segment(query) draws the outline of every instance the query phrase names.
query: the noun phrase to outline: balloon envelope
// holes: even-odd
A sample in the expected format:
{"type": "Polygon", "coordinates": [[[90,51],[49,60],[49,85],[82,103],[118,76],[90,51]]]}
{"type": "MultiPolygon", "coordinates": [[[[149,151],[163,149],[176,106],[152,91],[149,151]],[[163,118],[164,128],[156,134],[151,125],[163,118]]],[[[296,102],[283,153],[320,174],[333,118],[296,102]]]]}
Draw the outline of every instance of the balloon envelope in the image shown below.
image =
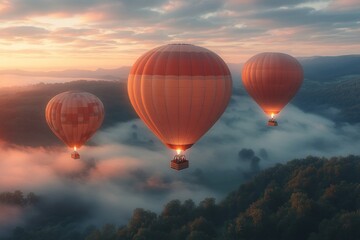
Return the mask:
{"type": "Polygon", "coordinates": [[[59,138],[71,148],[75,147],[80,148],[96,131],[101,125],[104,118],[104,107],[101,101],[94,95],[86,92],[72,91],[68,91],[57,95],[50,100],[46,107],[46,120],[50,128],[58,138],[59,138]]]}
{"type": "Polygon", "coordinates": [[[185,150],[189,148],[207,132],[219,118],[226,108],[230,99],[232,84],[230,71],[224,61],[216,54],[208,49],[188,44],[169,44],[151,50],[143,55],[136,61],[131,70],[128,79],[128,93],[132,105],[139,116],[149,128],[168,148],[185,150]]]}
{"type": "Polygon", "coordinates": [[[278,114],[285,106],[295,95],[301,86],[303,79],[303,72],[302,67],[298,61],[292,56],[282,53],[275,53],[267,52],[258,54],[249,59],[245,64],[242,71],[242,81],[244,86],[247,91],[263,110],[267,114],[278,114]]]}

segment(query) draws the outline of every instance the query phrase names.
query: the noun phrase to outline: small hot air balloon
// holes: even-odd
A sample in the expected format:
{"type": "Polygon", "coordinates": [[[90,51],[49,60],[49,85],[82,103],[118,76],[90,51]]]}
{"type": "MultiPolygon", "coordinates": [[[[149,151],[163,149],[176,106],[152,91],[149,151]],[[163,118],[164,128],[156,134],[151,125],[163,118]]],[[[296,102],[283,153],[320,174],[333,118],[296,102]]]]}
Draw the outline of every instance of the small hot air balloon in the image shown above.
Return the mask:
{"type": "Polygon", "coordinates": [[[171,163],[171,168],[179,170],[189,167],[189,163],[182,152],[189,148],[205,134],[215,123],[220,117],[229,103],[232,87],[231,74],[225,62],[215,53],[207,49],[198,46],[187,44],[171,44],[158,47],[147,52],[137,60],[130,71],[128,79],[128,94],[133,107],[141,119],[156,136],[168,147],[178,151],[171,163]]]}
{"type": "Polygon", "coordinates": [[[104,107],[102,102],[94,95],[87,92],[77,91],[67,91],[59,94],[52,98],[47,105],[45,113],[47,122],[50,128],[58,138],[70,147],[74,149],[74,152],[70,156],[75,159],[81,158],[77,150],[79,148],[93,135],[102,124],[104,117],[104,107]]]}
{"type": "Polygon", "coordinates": [[[250,58],[245,64],[242,71],[242,81],[245,88],[250,95],[270,118],[268,122],[268,126],[278,126],[277,122],[275,119],[275,115],[279,113],[295,95],[299,89],[303,81],[303,69],[299,62],[292,56],[282,53],[265,52],[256,55],[250,58]]]}

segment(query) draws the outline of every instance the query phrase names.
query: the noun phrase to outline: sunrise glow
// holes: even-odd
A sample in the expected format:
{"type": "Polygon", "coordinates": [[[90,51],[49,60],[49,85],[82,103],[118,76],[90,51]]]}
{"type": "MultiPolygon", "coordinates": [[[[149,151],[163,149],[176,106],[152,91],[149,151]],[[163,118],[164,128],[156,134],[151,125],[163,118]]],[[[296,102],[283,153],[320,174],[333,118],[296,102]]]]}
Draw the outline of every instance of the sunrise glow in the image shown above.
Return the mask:
{"type": "Polygon", "coordinates": [[[113,239],[260,239],[264,240],[277,239],[359,239],[360,219],[359,203],[360,195],[360,87],[360,0],[61,0],[0,0],[0,240],[113,239]]]}
{"type": "Polygon", "coordinates": [[[71,9],[65,1],[43,7],[39,11],[38,3],[30,4],[26,1],[3,1],[0,4],[2,23],[0,30],[0,69],[45,70],[114,68],[122,66],[130,66],[139,55],[152,48],[166,43],[177,42],[185,42],[200,45],[216,51],[228,63],[243,63],[251,56],[262,51],[274,51],[287,52],[295,56],[329,55],[350,54],[356,49],[360,48],[358,37],[360,23],[355,14],[358,5],[357,1],[328,1],[306,2],[295,5],[271,5],[250,1],[237,1],[220,1],[208,6],[205,2],[162,1],[128,4],[124,2],[88,1],[75,2],[71,9]],[[289,21],[282,20],[291,13],[299,16],[289,21]],[[196,13],[191,13],[192,8],[202,9],[196,13]],[[324,24],[318,25],[317,20],[321,18],[324,24]],[[347,18],[340,18],[347,13],[347,18]]]}

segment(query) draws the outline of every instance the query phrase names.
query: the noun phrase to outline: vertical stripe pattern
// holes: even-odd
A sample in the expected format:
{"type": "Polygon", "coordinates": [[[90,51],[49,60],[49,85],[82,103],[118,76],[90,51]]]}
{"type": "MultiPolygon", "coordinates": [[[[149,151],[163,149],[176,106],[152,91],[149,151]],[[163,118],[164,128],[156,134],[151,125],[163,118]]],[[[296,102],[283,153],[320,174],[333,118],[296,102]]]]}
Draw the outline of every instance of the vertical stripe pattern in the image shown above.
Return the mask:
{"type": "Polygon", "coordinates": [[[267,52],[258,54],[249,59],[245,64],[242,71],[242,81],[245,88],[250,95],[258,104],[266,114],[278,114],[295,95],[299,89],[303,81],[303,70],[301,64],[292,56],[282,53],[275,53],[267,52]]]}
{"type": "Polygon", "coordinates": [[[231,74],[226,64],[217,54],[204,48],[188,44],[169,44],[151,50],[143,55],[136,61],[131,70],[128,79],[128,92],[130,100],[135,110],[139,116],[154,134],[167,146],[174,149],[186,149],[190,147],[206,133],[215,123],[220,117],[226,108],[229,102],[231,94],[232,86],[231,74]]]}
{"type": "Polygon", "coordinates": [[[102,124],[104,117],[104,107],[101,101],[95,95],[85,92],[73,91],[69,91],[57,95],[50,100],[46,107],[46,120],[50,128],[54,133],[60,139],[71,148],[75,147],[80,148],[96,131],[102,124]]]}

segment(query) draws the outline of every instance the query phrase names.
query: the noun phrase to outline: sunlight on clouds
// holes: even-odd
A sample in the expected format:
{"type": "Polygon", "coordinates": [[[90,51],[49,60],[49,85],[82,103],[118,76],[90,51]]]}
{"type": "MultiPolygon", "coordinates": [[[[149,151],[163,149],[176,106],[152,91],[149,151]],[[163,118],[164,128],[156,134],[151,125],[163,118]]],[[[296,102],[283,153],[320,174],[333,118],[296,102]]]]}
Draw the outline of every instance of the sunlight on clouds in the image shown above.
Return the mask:
{"type": "Polygon", "coordinates": [[[171,13],[169,12],[175,11],[185,5],[183,1],[175,0],[170,0],[170,1],[159,7],[151,7],[143,8],[149,10],[153,12],[158,13],[163,15],[164,14],[171,13]]]}
{"type": "Polygon", "coordinates": [[[336,11],[337,10],[343,10],[358,9],[360,8],[359,1],[357,0],[332,0],[329,5],[329,9],[336,11]]]}
{"type": "Polygon", "coordinates": [[[247,27],[247,25],[243,23],[239,23],[239,24],[234,25],[235,28],[242,29],[247,27]]]}
{"type": "MultiPolygon", "coordinates": [[[[303,31],[303,28],[295,28],[291,27],[293,28],[282,28],[269,30],[267,33],[273,36],[280,37],[286,37],[283,40],[287,41],[289,36],[293,36],[295,34],[303,31]]],[[[278,40],[280,40],[279,38],[278,40]]]]}
{"type": "MultiPolygon", "coordinates": [[[[163,204],[173,199],[185,200],[191,198],[197,203],[210,195],[220,201],[227,192],[237,187],[244,180],[244,175],[251,167],[249,162],[239,161],[239,150],[250,147],[257,154],[262,149],[267,152],[267,157],[261,159],[258,167],[266,167],[295,158],[302,158],[310,154],[325,157],[352,153],[359,154],[359,141],[358,134],[360,125],[337,125],[333,121],[317,115],[304,112],[290,104],[284,110],[279,117],[280,128],[270,128],[266,126],[267,118],[253,100],[247,97],[234,95],[231,103],[222,117],[198,143],[186,152],[192,166],[184,172],[176,172],[169,168],[169,161],[174,153],[161,144],[139,119],[124,122],[98,132],[92,140],[95,146],[85,146],[80,149],[81,159],[77,160],[70,158],[70,151],[67,147],[51,148],[37,148],[8,146],[4,143],[0,143],[0,187],[3,191],[19,189],[25,192],[32,191],[39,195],[56,200],[69,197],[80,204],[87,203],[96,208],[91,208],[89,220],[95,224],[102,224],[109,222],[126,223],[134,208],[139,207],[157,212],[161,211],[163,204]]],[[[16,212],[8,212],[10,216],[16,212]]]]}
{"type": "Polygon", "coordinates": [[[0,32],[1,69],[16,68],[27,70],[34,68],[52,69],[81,68],[89,69],[100,68],[116,68],[124,65],[129,66],[142,54],[148,50],[166,43],[186,42],[209,48],[221,54],[226,62],[243,63],[252,55],[262,51],[272,50],[290,53],[295,56],[352,54],[360,46],[357,40],[358,30],[357,20],[353,10],[359,7],[356,0],[346,0],[330,1],[326,0],[312,1],[277,1],[272,5],[265,1],[235,0],[227,0],[220,3],[215,0],[207,1],[192,1],[188,2],[177,0],[160,1],[155,3],[134,2],[130,4],[116,1],[93,1],[89,2],[75,1],[72,9],[66,2],[58,2],[54,5],[45,5],[40,9],[30,5],[24,1],[0,1],[0,17],[2,22],[0,32]],[[292,14],[298,14],[295,18],[291,18],[292,14]],[[345,37],[338,33],[346,33],[345,37]],[[306,27],[306,32],[300,30],[306,27]]]}
{"type": "Polygon", "coordinates": [[[147,9],[153,12],[155,12],[161,14],[163,14],[167,12],[163,9],[159,8],[144,8],[147,9]]]}
{"type": "Polygon", "coordinates": [[[201,16],[200,17],[204,19],[208,19],[212,17],[217,16],[218,13],[216,12],[210,12],[212,13],[207,13],[201,16]]]}
{"type": "Polygon", "coordinates": [[[325,0],[321,1],[307,2],[301,3],[295,6],[297,8],[311,8],[316,10],[317,11],[323,10],[327,8],[329,6],[330,2],[329,0],[325,0]]]}
{"type": "Polygon", "coordinates": [[[15,225],[19,223],[20,221],[19,217],[20,218],[22,214],[22,210],[20,207],[8,205],[4,205],[0,203],[0,232],[1,234],[1,230],[14,227],[13,225],[15,225]]]}
{"type": "Polygon", "coordinates": [[[38,16],[30,17],[29,20],[36,25],[44,26],[50,29],[63,28],[69,27],[72,28],[76,26],[81,26],[85,23],[85,19],[83,19],[80,17],[66,17],[66,15],[60,14],[53,14],[55,15],[45,16],[38,16]]]}
{"type": "Polygon", "coordinates": [[[0,4],[0,13],[5,12],[10,8],[10,1],[8,1],[4,0],[6,1],[1,1],[0,4]]]}
{"type": "Polygon", "coordinates": [[[79,16],[78,17],[81,21],[86,22],[90,22],[91,24],[91,22],[95,24],[97,22],[95,21],[100,21],[105,18],[105,14],[101,12],[96,12],[93,11],[89,12],[82,14],[79,16]]]}
{"type": "Polygon", "coordinates": [[[162,6],[162,10],[165,12],[169,12],[174,11],[180,8],[185,5],[187,4],[183,2],[185,1],[177,0],[170,0],[168,3],[162,6]]]}
{"type": "MultiPolygon", "coordinates": [[[[142,164],[136,159],[129,157],[115,157],[115,156],[110,158],[103,161],[101,161],[97,162],[96,168],[92,169],[90,173],[90,178],[96,181],[100,180],[100,179],[104,180],[110,178],[115,178],[124,177],[128,176],[129,171],[133,171],[142,167],[142,164]]],[[[101,151],[101,148],[97,150],[101,151]]]]}

